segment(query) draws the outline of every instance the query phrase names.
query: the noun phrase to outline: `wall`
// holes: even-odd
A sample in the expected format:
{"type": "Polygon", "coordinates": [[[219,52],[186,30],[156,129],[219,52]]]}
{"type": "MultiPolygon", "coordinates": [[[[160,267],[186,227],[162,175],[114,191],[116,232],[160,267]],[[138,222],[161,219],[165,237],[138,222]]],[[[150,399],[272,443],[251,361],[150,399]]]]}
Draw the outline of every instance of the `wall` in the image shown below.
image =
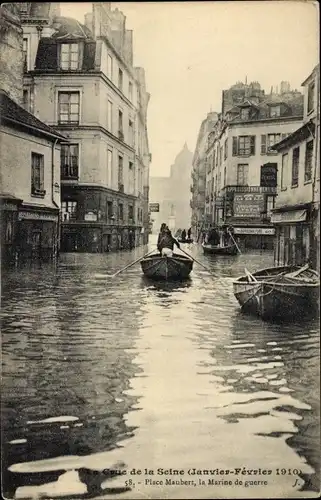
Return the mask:
{"type": "MultiPolygon", "coordinates": [[[[52,188],[52,142],[39,138],[28,135],[26,133],[5,127],[1,127],[2,137],[0,155],[3,176],[1,190],[22,199],[26,203],[54,208],[57,208],[52,201],[52,192],[53,194],[55,203],[60,207],[60,192],[55,192],[52,188]],[[46,191],[44,198],[33,197],[31,194],[31,153],[34,152],[44,155],[44,188],[46,191]],[[19,183],[16,182],[19,178],[19,183]]],[[[60,144],[55,147],[54,162],[54,182],[60,184],[60,144]]]]}
{"type": "Polygon", "coordinates": [[[22,88],[23,66],[22,43],[22,31],[19,19],[17,16],[8,11],[6,7],[0,7],[0,14],[0,88],[7,92],[10,97],[19,104],[22,105],[22,88]]]}

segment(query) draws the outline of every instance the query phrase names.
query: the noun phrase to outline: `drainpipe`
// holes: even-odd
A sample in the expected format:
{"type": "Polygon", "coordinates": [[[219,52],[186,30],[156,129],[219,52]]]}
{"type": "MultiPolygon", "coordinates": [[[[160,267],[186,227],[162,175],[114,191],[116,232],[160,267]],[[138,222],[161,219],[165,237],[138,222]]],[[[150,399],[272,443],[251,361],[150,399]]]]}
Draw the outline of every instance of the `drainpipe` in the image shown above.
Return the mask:
{"type": "Polygon", "coordinates": [[[54,199],[54,188],[55,190],[54,183],[54,153],[56,145],[57,145],[58,139],[56,139],[52,146],[51,171],[51,181],[52,187],[51,185],[52,204],[58,208],[59,209],[58,214],[57,235],[57,240],[55,244],[54,257],[55,259],[58,255],[58,251],[60,247],[60,243],[59,245],[60,239],[60,208],[57,204],[54,199]]]}

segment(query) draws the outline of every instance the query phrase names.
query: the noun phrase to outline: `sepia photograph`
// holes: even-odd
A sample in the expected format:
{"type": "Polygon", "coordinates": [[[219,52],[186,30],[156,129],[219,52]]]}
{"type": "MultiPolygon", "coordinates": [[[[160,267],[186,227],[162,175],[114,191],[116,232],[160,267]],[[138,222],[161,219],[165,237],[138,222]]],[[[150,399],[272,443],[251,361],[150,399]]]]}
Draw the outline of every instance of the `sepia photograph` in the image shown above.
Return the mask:
{"type": "Polygon", "coordinates": [[[319,3],[312,0],[259,0],[193,1],[73,2],[6,2],[0,4],[0,172],[1,284],[1,493],[3,500],[275,499],[320,498],[320,92],[319,3]]]}

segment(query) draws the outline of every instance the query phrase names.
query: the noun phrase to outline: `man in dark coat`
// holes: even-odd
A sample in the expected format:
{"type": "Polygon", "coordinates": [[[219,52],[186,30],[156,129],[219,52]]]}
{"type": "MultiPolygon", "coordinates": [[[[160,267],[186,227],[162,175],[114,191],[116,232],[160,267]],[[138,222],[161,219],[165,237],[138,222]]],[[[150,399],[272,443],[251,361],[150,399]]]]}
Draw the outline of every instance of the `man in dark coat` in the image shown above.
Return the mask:
{"type": "Polygon", "coordinates": [[[171,232],[169,228],[167,226],[165,230],[163,233],[157,246],[159,251],[160,251],[163,256],[172,256],[173,254],[174,245],[175,245],[179,248],[181,247],[180,246],[177,240],[173,237],[171,232]]]}

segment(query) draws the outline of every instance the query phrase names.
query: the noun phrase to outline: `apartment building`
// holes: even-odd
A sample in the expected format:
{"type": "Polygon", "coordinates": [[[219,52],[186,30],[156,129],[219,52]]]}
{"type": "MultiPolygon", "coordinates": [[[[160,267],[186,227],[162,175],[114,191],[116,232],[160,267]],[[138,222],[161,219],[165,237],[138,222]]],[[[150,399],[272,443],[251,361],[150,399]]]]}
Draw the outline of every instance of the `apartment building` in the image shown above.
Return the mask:
{"type": "Polygon", "coordinates": [[[133,247],[148,242],[148,189],[150,156],[148,145],[146,117],[149,95],[146,90],[144,69],[133,67],[132,31],[126,30],[126,18],[118,9],[112,10],[109,2],[96,3],[92,4],[92,12],[86,15],[84,25],[74,19],[62,17],[56,8],[45,8],[42,3],[25,5],[22,13],[25,61],[24,96],[25,106],[46,123],[68,138],[68,142],[62,145],[60,162],[61,176],[61,251],[104,252],[133,247]],[[39,23],[39,10],[43,12],[44,21],[39,23]]]}
{"type": "MultiPolygon", "coordinates": [[[[298,128],[302,122],[303,114],[303,95],[296,91],[291,92],[288,85],[283,82],[283,94],[270,94],[266,96],[260,88],[258,82],[246,86],[248,90],[245,97],[237,95],[236,103],[229,109],[224,101],[221,109],[225,110],[220,116],[214,128],[209,134],[207,150],[205,154],[206,170],[205,214],[206,218],[217,224],[227,223],[232,224],[242,246],[250,248],[273,248],[275,229],[271,222],[271,211],[274,207],[277,193],[277,173],[280,166],[281,155],[272,149],[275,144],[298,128]]],[[[226,94],[223,93],[223,101],[226,94]]]]}
{"type": "Polygon", "coordinates": [[[59,248],[60,175],[59,163],[61,143],[67,141],[66,137],[41,121],[21,106],[23,99],[23,38],[19,12],[15,4],[2,4],[0,11],[1,24],[0,61],[0,109],[1,123],[0,127],[1,137],[0,160],[1,167],[0,184],[1,246],[1,263],[3,267],[25,263],[55,261],[59,248]]]}
{"type": "Polygon", "coordinates": [[[212,112],[207,115],[206,119],[202,122],[198,135],[196,146],[193,157],[190,190],[192,194],[190,204],[192,211],[191,225],[193,234],[198,238],[201,231],[206,230],[211,222],[209,215],[205,211],[206,183],[206,168],[208,144],[209,135],[213,130],[219,118],[219,114],[215,112],[212,112]]]}
{"type": "Polygon", "coordinates": [[[289,265],[293,264],[300,265],[308,263],[320,273],[320,126],[319,122],[320,102],[320,67],[318,64],[302,84],[304,91],[304,117],[302,126],[298,128],[290,135],[273,147],[280,154],[282,159],[278,175],[278,195],[272,217],[272,221],[276,229],[275,265],[289,265]]]}

